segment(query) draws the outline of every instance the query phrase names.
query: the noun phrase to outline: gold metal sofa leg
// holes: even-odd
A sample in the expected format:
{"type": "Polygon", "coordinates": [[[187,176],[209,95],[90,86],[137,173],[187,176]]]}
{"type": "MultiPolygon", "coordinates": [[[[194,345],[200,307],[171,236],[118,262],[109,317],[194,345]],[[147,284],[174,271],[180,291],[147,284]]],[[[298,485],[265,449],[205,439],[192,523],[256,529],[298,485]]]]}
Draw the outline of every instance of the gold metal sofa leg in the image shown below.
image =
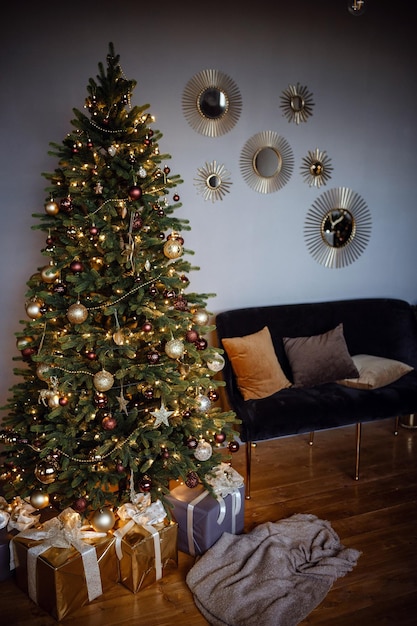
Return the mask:
{"type": "Polygon", "coordinates": [[[309,438],[309,445],[312,446],[314,442],[314,431],[312,431],[311,433],[310,431],[309,438]]]}
{"type": "Polygon", "coordinates": [[[355,480],[359,480],[359,474],[360,454],[361,432],[361,423],[357,423],[356,426],[356,451],[355,472],[355,477],[354,475],[355,480]]]}
{"type": "Polygon", "coordinates": [[[251,497],[251,458],[252,442],[247,440],[246,445],[246,480],[245,495],[245,499],[249,500],[251,497]]]}
{"type": "Polygon", "coordinates": [[[400,419],[399,416],[396,416],[395,418],[394,431],[394,435],[398,435],[399,419],[400,419]]]}

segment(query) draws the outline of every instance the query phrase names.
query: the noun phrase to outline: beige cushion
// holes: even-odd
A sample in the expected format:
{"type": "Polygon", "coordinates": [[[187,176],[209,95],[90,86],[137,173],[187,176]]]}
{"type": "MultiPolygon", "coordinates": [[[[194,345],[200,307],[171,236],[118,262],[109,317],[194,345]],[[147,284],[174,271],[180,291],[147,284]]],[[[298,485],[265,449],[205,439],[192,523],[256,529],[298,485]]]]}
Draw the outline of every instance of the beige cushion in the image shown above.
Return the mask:
{"type": "Polygon", "coordinates": [[[355,364],[358,370],[359,377],[353,378],[346,378],[337,382],[346,386],[363,389],[374,389],[385,386],[397,380],[407,373],[413,370],[414,368],[402,362],[386,358],[364,354],[360,354],[352,357],[355,364]]]}
{"type": "Polygon", "coordinates": [[[259,399],[267,397],[292,385],[283,372],[276,355],[269,330],[266,325],[261,331],[241,337],[223,338],[222,343],[230,360],[237,379],[237,383],[244,399],[259,399]]]}
{"type": "Polygon", "coordinates": [[[291,338],[283,338],[284,347],[291,367],[294,385],[298,387],[314,386],[320,384],[337,381],[343,378],[350,378],[358,376],[358,372],[347,347],[343,332],[343,325],[341,322],[337,327],[323,334],[291,338]]]}

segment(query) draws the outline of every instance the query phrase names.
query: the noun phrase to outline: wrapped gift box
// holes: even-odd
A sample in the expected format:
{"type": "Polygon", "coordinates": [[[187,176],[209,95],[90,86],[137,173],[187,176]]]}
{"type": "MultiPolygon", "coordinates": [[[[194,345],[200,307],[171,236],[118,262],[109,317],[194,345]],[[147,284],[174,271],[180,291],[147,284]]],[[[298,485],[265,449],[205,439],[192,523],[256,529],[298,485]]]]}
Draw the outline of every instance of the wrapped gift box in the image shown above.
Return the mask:
{"type": "Polygon", "coordinates": [[[25,592],[42,608],[59,621],[69,613],[86,604],[103,593],[117,582],[119,577],[118,562],[115,552],[115,539],[112,533],[89,533],[93,537],[81,539],[84,546],[82,553],[73,546],[67,547],[50,546],[44,552],[45,542],[28,536],[32,533],[35,538],[42,530],[25,531],[14,537],[11,545],[14,554],[17,585],[25,592]]]}
{"type": "Polygon", "coordinates": [[[244,526],[244,485],[235,488],[224,497],[220,496],[214,498],[201,484],[194,488],[190,488],[185,485],[181,485],[172,489],[166,499],[173,506],[172,515],[178,525],[178,549],[191,555],[201,555],[217,541],[225,531],[234,534],[242,533],[244,526]]]}
{"type": "MultiPolygon", "coordinates": [[[[119,561],[120,582],[131,591],[135,593],[159,579],[169,570],[177,568],[178,562],[178,550],[177,546],[178,526],[175,522],[164,521],[153,525],[152,528],[141,526],[135,523],[132,525],[128,522],[130,529],[120,540],[120,544],[118,552],[120,556],[119,561]]],[[[118,540],[116,531],[116,542],[118,540]]]]}

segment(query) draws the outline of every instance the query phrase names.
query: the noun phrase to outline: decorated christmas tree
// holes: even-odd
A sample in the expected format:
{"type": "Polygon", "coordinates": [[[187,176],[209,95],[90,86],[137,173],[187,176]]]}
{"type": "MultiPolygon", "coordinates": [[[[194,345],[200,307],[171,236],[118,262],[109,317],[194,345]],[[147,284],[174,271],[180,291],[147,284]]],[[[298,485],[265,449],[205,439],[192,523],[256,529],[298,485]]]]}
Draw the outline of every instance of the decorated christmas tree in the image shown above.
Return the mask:
{"type": "Polygon", "coordinates": [[[149,105],[133,106],[130,101],[137,81],[126,79],[111,43],[106,64],[99,63],[98,77],[89,80],[84,110],[73,109],[72,129],[61,144],[52,143],[50,153],[59,162],[54,172],[42,174],[48,182],[44,210],[33,215],[37,223],[31,227],[45,232],[44,263],[27,281],[26,317],[17,333],[16,382],[10,392],[0,438],[4,445],[5,463],[3,470],[5,496],[27,498],[36,509],[52,504],[59,509],[69,506],[86,516],[105,507],[113,508],[130,500],[131,488],[163,501],[171,480],[182,480],[191,488],[202,482],[212,469],[237,449],[234,412],[223,411],[218,400],[223,364],[222,350],[210,345],[209,337],[214,328],[206,307],[211,294],[197,294],[189,290],[191,266],[182,233],[191,229],[187,220],[173,216],[182,203],[174,188],[182,182],[178,175],[172,175],[166,162],[171,156],[160,153],[158,143],[163,134],[151,128],[154,118],[148,113],[149,105]]]}

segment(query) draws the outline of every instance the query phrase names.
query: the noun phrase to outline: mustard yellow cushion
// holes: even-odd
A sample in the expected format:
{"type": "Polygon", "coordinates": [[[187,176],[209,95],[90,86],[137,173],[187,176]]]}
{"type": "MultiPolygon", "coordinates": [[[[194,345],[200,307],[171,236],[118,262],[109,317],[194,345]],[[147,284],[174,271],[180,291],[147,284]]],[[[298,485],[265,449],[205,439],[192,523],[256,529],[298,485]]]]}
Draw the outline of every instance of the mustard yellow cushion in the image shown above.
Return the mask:
{"type": "Polygon", "coordinates": [[[388,385],[397,380],[407,373],[413,370],[414,368],[400,361],[382,357],[362,354],[352,356],[360,377],[354,378],[346,378],[337,382],[346,386],[362,389],[374,389],[388,385]]]}
{"type": "Polygon", "coordinates": [[[230,360],[237,379],[237,383],[242,394],[244,400],[265,398],[284,388],[288,388],[292,385],[285,375],[277,358],[272,341],[269,329],[266,325],[261,331],[241,337],[227,338],[222,339],[223,346],[230,360]]]}

